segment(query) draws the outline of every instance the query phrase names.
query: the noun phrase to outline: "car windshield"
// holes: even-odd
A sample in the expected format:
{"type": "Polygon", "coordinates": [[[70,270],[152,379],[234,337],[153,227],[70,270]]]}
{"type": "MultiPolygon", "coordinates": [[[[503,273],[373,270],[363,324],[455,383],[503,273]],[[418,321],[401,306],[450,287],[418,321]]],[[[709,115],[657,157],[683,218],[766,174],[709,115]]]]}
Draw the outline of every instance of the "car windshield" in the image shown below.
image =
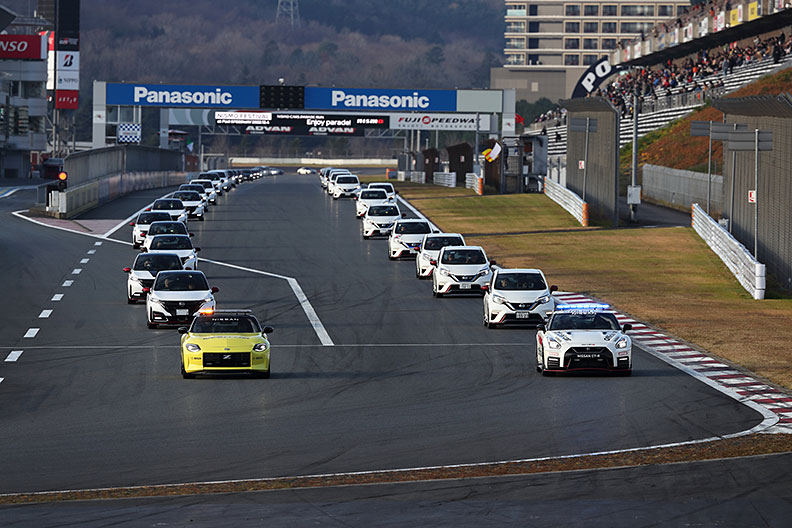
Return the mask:
{"type": "Polygon", "coordinates": [[[176,192],[173,196],[181,201],[187,201],[189,202],[200,201],[201,199],[200,195],[197,192],[182,191],[176,192]]]}
{"type": "Polygon", "coordinates": [[[457,250],[448,250],[443,253],[443,256],[441,261],[443,264],[462,265],[485,264],[486,260],[482,251],[473,249],[459,249],[457,250]]]}
{"type": "Polygon", "coordinates": [[[204,291],[210,289],[204,275],[200,272],[181,272],[179,273],[160,273],[157,277],[153,289],[157,291],[204,291]]]}
{"type": "Polygon", "coordinates": [[[187,234],[186,228],[182,222],[154,222],[151,226],[148,232],[148,236],[152,236],[166,234],[187,234]]]}
{"type": "Polygon", "coordinates": [[[361,194],[361,199],[386,199],[387,195],[385,191],[379,190],[373,190],[369,191],[363,191],[361,194]]]}
{"type": "Polygon", "coordinates": [[[201,173],[199,176],[204,179],[208,179],[214,181],[220,179],[220,176],[216,174],[212,173],[201,173]]]}
{"type": "Polygon", "coordinates": [[[374,206],[370,207],[368,212],[369,216],[399,216],[399,211],[397,207],[392,205],[381,205],[379,206],[374,206]]]}
{"type": "Polygon", "coordinates": [[[205,190],[214,188],[213,187],[213,183],[209,181],[206,181],[202,182],[193,182],[193,184],[197,185],[201,185],[205,190]]]}
{"type": "Polygon", "coordinates": [[[192,249],[192,245],[189,237],[185,236],[158,235],[154,237],[151,243],[150,249],[155,250],[185,250],[192,249]]]}
{"type": "Polygon", "coordinates": [[[257,333],[262,332],[256,319],[250,316],[236,316],[216,315],[209,317],[199,317],[194,320],[190,333],[257,333]]]}
{"type": "Polygon", "coordinates": [[[168,213],[141,213],[138,217],[136,224],[141,225],[148,225],[156,221],[168,220],[172,219],[168,213]]]}
{"type": "Polygon", "coordinates": [[[140,271],[148,271],[155,275],[158,271],[168,270],[181,270],[182,266],[180,258],[174,254],[140,254],[136,259],[133,266],[133,270],[140,271]]]}
{"type": "Polygon", "coordinates": [[[337,183],[342,184],[358,184],[359,182],[356,176],[339,176],[337,179],[337,183]]]}
{"type": "Polygon", "coordinates": [[[547,287],[542,275],[535,273],[509,273],[499,272],[495,281],[495,288],[501,290],[545,290],[547,287]]]}
{"type": "Polygon", "coordinates": [[[172,199],[170,200],[158,200],[154,202],[152,209],[163,210],[179,210],[185,208],[180,200],[172,199]]]}
{"type": "Polygon", "coordinates": [[[372,189],[382,189],[386,191],[387,192],[394,192],[394,190],[391,184],[382,184],[372,183],[374,184],[369,184],[369,188],[372,189]]]}
{"type": "Polygon", "coordinates": [[[426,234],[432,232],[427,222],[400,222],[395,229],[396,234],[426,234]]]}
{"type": "Polygon", "coordinates": [[[549,325],[548,330],[618,330],[621,328],[613,313],[589,312],[573,313],[555,313],[552,317],[549,325]]]}
{"type": "Polygon", "coordinates": [[[429,250],[439,250],[447,246],[460,245],[464,244],[462,238],[457,236],[444,236],[442,237],[428,237],[425,242],[424,249],[429,250]]]}
{"type": "Polygon", "coordinates": [[[205,190],[203,186],[199,185],[195,185],[183,184],[180,188],[179,190],[186,191],[192,191],[196,192],[200,194],[204,194],[205,190]]]}

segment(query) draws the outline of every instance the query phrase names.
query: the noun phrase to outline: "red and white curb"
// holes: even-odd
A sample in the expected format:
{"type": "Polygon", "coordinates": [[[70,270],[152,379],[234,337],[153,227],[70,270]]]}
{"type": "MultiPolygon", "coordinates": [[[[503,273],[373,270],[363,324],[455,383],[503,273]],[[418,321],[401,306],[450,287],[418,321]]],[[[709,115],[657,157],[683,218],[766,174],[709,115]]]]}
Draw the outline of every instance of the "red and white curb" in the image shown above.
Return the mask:
{"type": "MultiPolygon", "coordinates": [[[[708,384],[723,393],[758,411],[765,417],[763,433],[781,433],[792,434],[792,396],[750,375],[709,356],[670,336],[651,328],[644,323],[614,310],[614,314],[621,324],[629,323],[633,327],[629,333],[635,344],[652,355],[708,384]]],[[[553,295],[559,300],[567,304],[590,303],[601,301],[576,293],[558,292],[553,295]]]]}

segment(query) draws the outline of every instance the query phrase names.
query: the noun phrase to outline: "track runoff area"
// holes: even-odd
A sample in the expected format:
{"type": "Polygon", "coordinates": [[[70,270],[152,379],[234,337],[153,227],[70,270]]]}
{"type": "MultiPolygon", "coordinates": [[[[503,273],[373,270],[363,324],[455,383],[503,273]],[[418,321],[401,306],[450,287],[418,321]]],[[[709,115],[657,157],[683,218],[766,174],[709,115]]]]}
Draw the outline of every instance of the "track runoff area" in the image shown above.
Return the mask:
{"type": "MultiPolygon", "coordinates": [[[[203,222],[190,222],[209,284],[219,287],[218,308],[251,308],[262,323],[272,326],[272,379],[262,380],[241,376],[208,376],[184,381],[179,374],[179,335],[172,329],[147,330],[143,306],[127,306],[123,270],[134,258],[128,219],[163,193],[150,191],[122,198],[71,223],[38,225],[21,212],[3,218],[41,274],[22,284],[27,302],[1,308],[11,325],[0,331],[7,356],[2,368],[0,419],[5,426],[0,434],[5,451],[0,501],[10,502],[194,493],[454,477],[483,468],[643,451],[661,446],[678,447],[762,431],[777,423],[770,414],[696,374],[639,344],[634,351],[634,372],[631,378],[586,375],[545,378],[535,372],[534,328],[490,330],[481,325],[481,299],[477,296],[433,298],[429,282],[416,280],[412,261],[389,262],[385,239],[363,240],[351,199],[332,200],[320,187],[316,176],[285,173],[241,185],[221,198],[203,222]]],[[[26,265],[3,256],[4,267],[23,277],[26,265]]],[[[399,206],[412,217],[421,213],[402,199],[399,206]]]]}

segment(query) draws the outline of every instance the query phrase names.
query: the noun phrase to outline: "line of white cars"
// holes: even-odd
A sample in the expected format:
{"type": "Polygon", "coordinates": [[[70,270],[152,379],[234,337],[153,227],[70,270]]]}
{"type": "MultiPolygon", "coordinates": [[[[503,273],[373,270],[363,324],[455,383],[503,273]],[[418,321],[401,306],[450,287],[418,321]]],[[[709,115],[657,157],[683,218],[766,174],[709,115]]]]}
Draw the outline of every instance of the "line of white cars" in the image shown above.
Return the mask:
{"type": "Polygon", "coordinates": [[[132,305],[140,301],[145,302],[148,328],[155,328],[161,325],[188,325],[197,314],[214,312],[216,304],[214,296],[219,290],[210,286],[203,272],[198,270],[198,253],[201,249],[194,246],[192,241],[193,233],[189,232],[189,219],[194,218],[203,221],[208,209],[216,205],[219,197],[228,192],[243,181],[254,179],[251,172],[243,170],[216,170],[202,173],[187,183],[181,185],[179,189],[156,200],[129,224],[133,226],[132,239],[133,247],[142,251],[135,257],[132,266],[123,269],[127,274],[127,302],[132,305]]]}
{"type": "MultiPolygon", "coordinates": [[[[362,235],[364,239],[379,236],[387,236],[388,259],[395,260],[407,257],[415,257],[415,276],[420,279],[432,279],[432,294],[437,298],[450,294],[480,294],[483,298],[482,323],[490,329],[515,323],[527,323],[536,328],[537,371],[545,375],[576,370],[601,370],[630,375],[632,370],[632,344],[627,332],[631,329],[630,325],[621,326],[609,306],[602,304],[563,304],[552,295],[558,287],[549,284],[541,269],[529,268],[512,269],[497,266],[495,260],[489,260],[483,247],[467,245],[461,233],[442,233],[425,219],[408,219],[400,210],[396,201],[396,192],[391,183],[377,182],[364,187],[359,184],[354,196],[356,202],[355,215],[363,220],[362,235]]],[[[321,185],[334,197],[338,179],[350,174],[346,169],[324,168],[319,171],[321,185]]]]}

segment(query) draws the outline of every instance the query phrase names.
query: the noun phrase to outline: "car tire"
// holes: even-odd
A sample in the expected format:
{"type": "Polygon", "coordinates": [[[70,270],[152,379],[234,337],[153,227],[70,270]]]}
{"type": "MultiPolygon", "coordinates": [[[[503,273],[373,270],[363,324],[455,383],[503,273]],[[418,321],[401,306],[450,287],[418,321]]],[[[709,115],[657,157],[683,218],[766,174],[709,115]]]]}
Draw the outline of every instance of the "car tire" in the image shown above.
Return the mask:
{"type": "Polygon", "coordinates": [[[396,260],[397,260],[397,258],[393,256],[389,253],[388,256],[389,260],[393,261],[396,260]]]}
{"type": "Polygon", "coordinates": [[[204,218],[204,217],[205,216],[200,216],[199,219],[202,223],[205,219],[204,218]]]}
{"type": "Polygon", "coordinates": [[[338,196],[334,195],[333,194],[333,199],[336,200],[340,199],[339,198],[338,196]]]}
{"type": "Polygon", "coordinates": [[[630,377],[632,373],[632,372],[631,368],[630,370],[622,371],[621,370],[618,374],[623,377],[630,377]]]}
{"type": "Polygon", "coordinates": [[[438,298],[442,298],[443,297],[443,293],[439,292],[436,287],[436,285],[434,282],[432,290],[434,297],[438,298]]]}
{"type": "Polygon", "coordinates": [[[490,329],[493,329],[497,327],[497,323],[492,323],[490,319],[489,315],[485,310],[483,319],[484,321],[484,326],[485,326],[490,329]]]}
{"type": "Polygon", "coordinates": [[[135,242],[133,242],[133,249],[138,249],[140,248],[140,244],[135,242]]]}
{"type": "Polygon", "coordinates": [[[131,304],[136,304],[136,300],[132,298],[128,297],[127,302],[128,304],[133,305],[131,304]]]}
{"type": "Polygon", "coordinates": [[[367,239],[366,240],[370,238],[370,237],[364,234],[363,235],[363,239],[367,239]]]}
{"type": "Polygon", "coordinates": [[[251,371],[251,373],[252,377],[260,379],[269,379],[270,377],[270,371],[269,369],[266,371],[251,371]]]}
{"type": "Polygon", "coordinates": [[[149,322],[147,324],[148,329],[155,329],[159,326],[155,323],[149,322]]]}

